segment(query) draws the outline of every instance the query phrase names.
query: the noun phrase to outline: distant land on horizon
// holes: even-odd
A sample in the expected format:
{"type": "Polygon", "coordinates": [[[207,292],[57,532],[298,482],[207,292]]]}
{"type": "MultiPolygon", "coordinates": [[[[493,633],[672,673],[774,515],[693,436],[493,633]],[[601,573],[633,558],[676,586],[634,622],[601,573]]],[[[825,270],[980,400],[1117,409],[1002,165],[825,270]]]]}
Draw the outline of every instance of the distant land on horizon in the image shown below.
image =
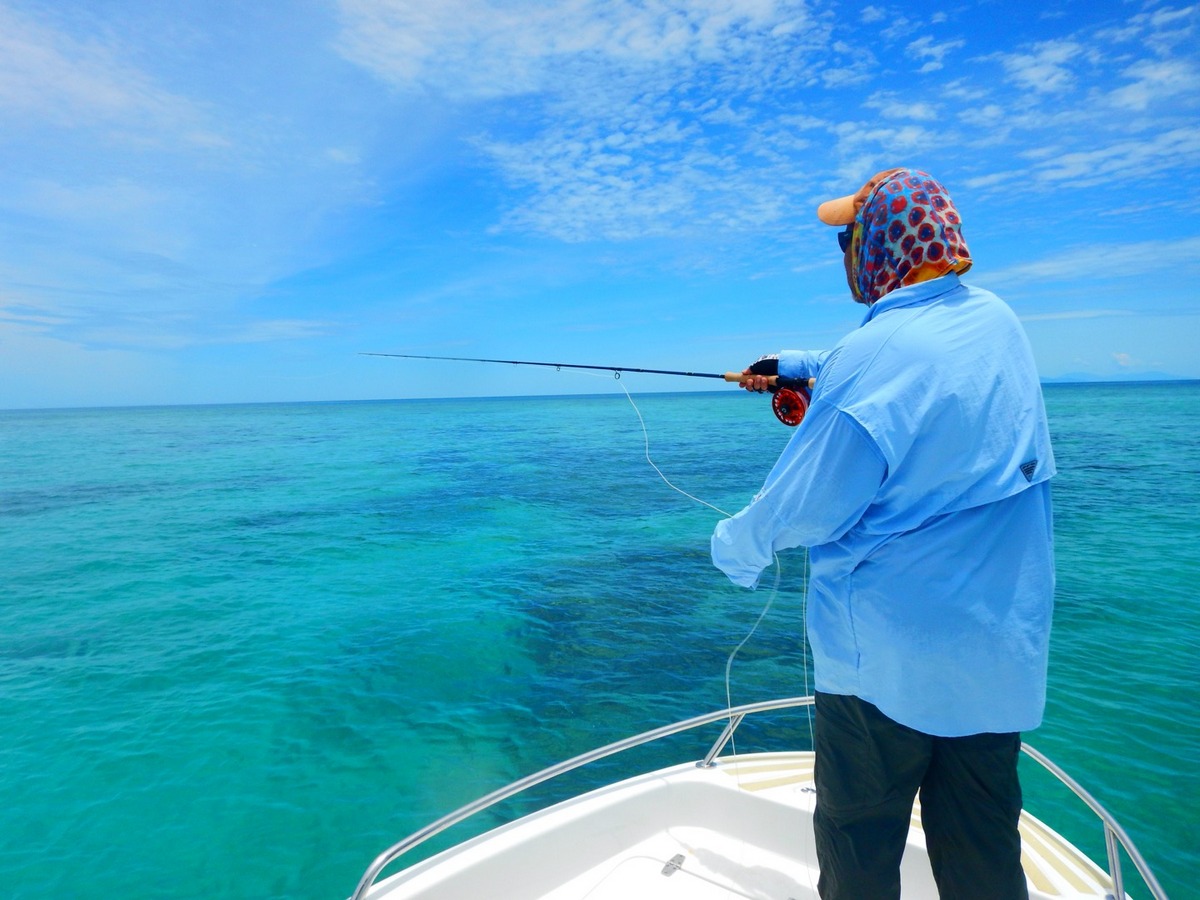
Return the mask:
{"type": "Polygon", "coordinates": [[[1068,373],[1058,376],[1040,378],[1042,384],[1103,383],[1152,382],[1177,382],[1196,381],[1200,379],[1160,372],[1145,372],[1119,375],[1096,375],[1088,373],[1068,373]]]}

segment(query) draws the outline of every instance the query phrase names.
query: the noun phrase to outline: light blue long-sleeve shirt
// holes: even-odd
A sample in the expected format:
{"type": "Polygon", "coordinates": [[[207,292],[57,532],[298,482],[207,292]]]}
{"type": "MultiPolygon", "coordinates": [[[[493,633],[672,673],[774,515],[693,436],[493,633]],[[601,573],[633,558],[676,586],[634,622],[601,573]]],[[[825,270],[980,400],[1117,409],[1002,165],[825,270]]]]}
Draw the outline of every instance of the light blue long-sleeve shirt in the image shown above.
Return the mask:
{"type": "Polygon", "coordinates": [[[718,524],[712,540],[712,561],[738,585],[753,587],[777,550],[810,546],[808,625],[818,691],[859,696],[895,720],[927,733],[949,736],[1030,730],[1041,724],[1054,580],[1049,478],[1055,471],[1041,391],[1029,344],[1012,310],[991,293],[964,285],[953,274],[893,291],[870,308],[862,325],[829,351],[781,353],[780,374],[816,380],[807,414],[749,507],[718,524]]]}

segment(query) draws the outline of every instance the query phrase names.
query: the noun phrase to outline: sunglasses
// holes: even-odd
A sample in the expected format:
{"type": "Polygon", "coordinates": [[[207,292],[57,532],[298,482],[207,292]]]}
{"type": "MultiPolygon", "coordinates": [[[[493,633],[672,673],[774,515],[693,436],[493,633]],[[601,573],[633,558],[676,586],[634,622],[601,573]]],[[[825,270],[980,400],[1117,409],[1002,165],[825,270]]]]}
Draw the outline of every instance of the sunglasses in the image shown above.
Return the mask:
{"type": "Polygon", "coordinates": [[[853,237],[855,227],[855,223],[851,223],[842,231],[838,232],[838,242],[840,250],[845,253],[851,244],[853,237]]]}

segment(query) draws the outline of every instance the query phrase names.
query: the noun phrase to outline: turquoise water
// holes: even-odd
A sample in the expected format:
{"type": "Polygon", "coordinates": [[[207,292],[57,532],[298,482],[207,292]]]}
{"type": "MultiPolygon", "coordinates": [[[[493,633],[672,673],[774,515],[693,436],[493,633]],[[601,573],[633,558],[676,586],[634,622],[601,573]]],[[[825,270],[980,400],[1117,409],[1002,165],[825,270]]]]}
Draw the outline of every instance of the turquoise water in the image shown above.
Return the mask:
{"type": "MultiPolygon", "coordinates": [[[[725,659],[757,618],[768,593],[735,590],[708,562],[706,544],[717,514],[669,489],[646,463],[639,417],[616,387],[601,397],[0,412],[0,553],[5,574],[0,613],[0,896],[343,898],[378,851],[426,822],[521,775],[602,743],[725,705],[725,659]]],[[[1059,583],[1046,724],[1027,738],[1077,777],[1121,819],[1175,900],[1200,896],[1193,879],[1200,839],[1200,526],[1200,383],[1160,385],[1051,386],[1046,389],[1060,472],[1055,488],[1059,583]]],[[[731,512],[748,500],[788,436],[761,398],[738,393],[643,395],[630,377],[655,462],[678,487],[731,512]]],[[[734,703],[803,692],[802,560],[789,553],[774,606],[733,667],[734,703]]],[[[1051,786],[1029,775],[1027,804],[1091,851],[1103,853],[1097,826],[1051,786]]],[[[677,750],[693,757],[716,735],[705,732],[660,751],[608,763],[593,777],[609,777],[677,750]]],[[[533,799],[498,809],[480,827],[526,809],[533,799]]],[[[542,792],[547,799],[585,784],[582,775],[542,792]]],[[[807,727],[790,720],[777,725],[806,741],[807,727]]]]}

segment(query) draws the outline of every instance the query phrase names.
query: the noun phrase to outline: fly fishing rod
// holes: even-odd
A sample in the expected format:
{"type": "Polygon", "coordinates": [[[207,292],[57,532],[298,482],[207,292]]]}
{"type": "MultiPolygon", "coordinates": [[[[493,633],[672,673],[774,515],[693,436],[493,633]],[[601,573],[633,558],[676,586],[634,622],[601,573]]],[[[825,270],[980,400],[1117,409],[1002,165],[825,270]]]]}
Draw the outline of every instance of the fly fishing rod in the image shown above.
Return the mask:
{"type": "MultiPolygon", "coordinates": [[[[744,383],[754,376],[737,372],[711,373],[618,366],[595,365],[484,358],[474,358],[369,352],[363,352],[359,355],[394,358],[534,366],[558,369],[574,369],[610,371],[618,380],[623,372],[645,374],[670,375],[686,377],[718,379],[731,383],[744,383]]],[[[768,389],[772,394],[772,408],[777,418],[786,425],[797,426],[807,411],[813,379],[792,379],[779,376],[768,376],[768,389]]]]}

